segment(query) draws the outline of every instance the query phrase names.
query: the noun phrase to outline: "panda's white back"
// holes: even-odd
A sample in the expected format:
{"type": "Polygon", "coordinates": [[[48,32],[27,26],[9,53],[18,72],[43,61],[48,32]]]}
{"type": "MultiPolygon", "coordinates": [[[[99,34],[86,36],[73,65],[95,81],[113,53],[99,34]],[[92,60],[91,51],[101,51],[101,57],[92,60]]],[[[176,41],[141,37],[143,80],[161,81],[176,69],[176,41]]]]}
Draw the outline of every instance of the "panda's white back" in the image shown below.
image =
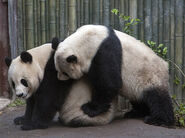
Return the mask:
{"type": "Polygon", "coordinates": [[[117,35],[121,42],[122,46],[122,50],[123,54],[122,53],[123,58],[122,63],[122,73],[123,85],[123,89],[121,94],[129,98],[130,99],[137,99],[141,96],[144,89],[148,89],[152,87],[162,87],[168,89],[168,77],[169,79],[168,70],[168,64],[163,59],[158,56],[147,46],[145,44],[126,34],[115,30],[116,35],[117,35]]]}

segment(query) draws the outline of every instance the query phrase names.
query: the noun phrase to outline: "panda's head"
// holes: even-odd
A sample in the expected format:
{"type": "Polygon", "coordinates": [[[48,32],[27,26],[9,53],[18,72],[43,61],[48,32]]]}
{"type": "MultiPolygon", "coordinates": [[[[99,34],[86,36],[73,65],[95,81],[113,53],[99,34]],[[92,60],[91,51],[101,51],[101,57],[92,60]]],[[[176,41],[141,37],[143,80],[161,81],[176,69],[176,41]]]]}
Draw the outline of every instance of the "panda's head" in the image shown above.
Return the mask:
{"type": "Polygon", "coordinates": [[[11,89],[14,94],[19,97],[26,98],[26,99],[30,97],[37,89],[40,84],[41,79],[43,74],[43,71],[33,57],[29,52],[24,51],[24,52],[21,53],[21,55],[14,59],[6,58],[5,61],[6,65],[9,67],[8,74],[8,81],[11,89]]]}
{"type": "Polygon", "coordinates": [[[105,26],[97,25],[85,25],[81,27],[77,30],[77,31],[65,39],[63,42],[59,43],[59,45],[56,51],[55,56],[55,65],[56,69],[58,72],[58,79],[62,80],[66,80],[70,78],[74,79],[78,79],[82,77],[84,74],[88,72],[93,58],[95,55],[100,45],[104,39],[108,36],[108,32],[106,27],[105,26]]]}

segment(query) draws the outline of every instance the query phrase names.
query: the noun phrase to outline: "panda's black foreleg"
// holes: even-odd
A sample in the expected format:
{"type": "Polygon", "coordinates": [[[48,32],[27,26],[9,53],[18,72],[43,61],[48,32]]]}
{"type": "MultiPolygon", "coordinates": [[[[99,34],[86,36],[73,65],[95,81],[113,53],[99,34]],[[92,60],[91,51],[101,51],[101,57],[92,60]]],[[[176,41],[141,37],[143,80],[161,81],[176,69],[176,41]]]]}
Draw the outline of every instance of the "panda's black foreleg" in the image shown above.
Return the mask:
{"type": "Polygon", "coordinates": [[[40,98],[36,100],[34,108],[32,115],[32,117],[31,121],[27,122],[24,123],[21,127],[22,130],[27,130],[40,129],[44,129],[48,128],[49,124],[54,117],[57,111],[57,109],[54,103],[55,103],[55,101],[49,100],[46,95],[45,97],[42,95],[38,97],[40,98]]]}
{"type": "Polygon", "coordinates": [[[172,101],[169,95],[167,90],[160,88],[152,88],[152,89],[145,91],[143,96],[143,100],[146,104],[148,107],[150,111],[150,115],[146,116],[145,115],[144,121],[145,123],[153,125],[166,126],[172,126],[174,123],[174,114],[173,110],[172,101]]]}
{"type": "Polygon", "coordinates": [[[22,116],[18,117],[14,119],[14,124],[19,125],[21,125],[25,123],[26,122],[30,121],[32,117],[32,114],[34,106],[35,101],[34,96],[32,96],[26,100],[26,107],[25,114],[22,116]]]}

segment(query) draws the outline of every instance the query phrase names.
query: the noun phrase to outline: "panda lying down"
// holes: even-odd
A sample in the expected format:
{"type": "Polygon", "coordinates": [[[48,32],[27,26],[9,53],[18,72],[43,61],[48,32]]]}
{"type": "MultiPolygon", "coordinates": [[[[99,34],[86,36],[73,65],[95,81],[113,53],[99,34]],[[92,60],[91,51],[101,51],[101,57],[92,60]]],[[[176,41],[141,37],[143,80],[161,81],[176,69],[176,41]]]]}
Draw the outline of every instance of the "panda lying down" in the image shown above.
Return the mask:
{"type": "Polygon", "coordinates": [[[47,128],[49,124],[59,110],[59,117],[62,123],[65,125],[76,127],[78,126],[97,125],[102,125],[107,124],[112,121],[115,116],[116,109],[117,105],[116,98],[111,104],[111,108],[106,112],[102,114],[92,118],[90,117],[81,110],[81,106],[91,100],[91,95],[92,93],[91,86],[85,78],[83,78],[77,81],[76,80],[60,81],[57,78],[57,72],[54,65],[54,56],[55,52],[52,48],[52,45],[48,43],[21,53],[21,55],[16,58],[12,60],[8,58],[4,59],[6,63],[9,68],[8,73],[8,79],[12,92],[18,96],[26,99],[26,110],[24,115],[13,120],[16,125],[22,125],[20,129],[27,130],[38,129],[42,129],[47,128]]]}

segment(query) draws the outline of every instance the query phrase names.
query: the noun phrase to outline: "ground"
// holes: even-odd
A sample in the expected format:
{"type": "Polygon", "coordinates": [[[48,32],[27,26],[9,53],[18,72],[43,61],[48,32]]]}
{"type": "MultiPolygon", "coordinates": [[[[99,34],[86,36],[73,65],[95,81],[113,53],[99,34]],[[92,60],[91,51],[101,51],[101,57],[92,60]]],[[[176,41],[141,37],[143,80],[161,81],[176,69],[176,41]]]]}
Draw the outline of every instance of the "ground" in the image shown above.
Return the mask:
{"type": "Polygon", "coordinates": [[[103,126],[90,127],[72,128],[67,127],[63,126],[58,123],[56,118],[48,129],[42,130],[24,131],[20,130],[20,126],[17,126],[13,124],[13,119],[18,116],[22,115],[24,113],[25,107],[23,106],[21,107],[11,107],[7,108],[0,112],[0,138],[29,138],[33,137],[60,138],[98,138],[118,138],[129,137],[136,138],[134,137],[151,138],[160,138],[164,137],[171,138],[185,138],[185,129],[175,128],[177,129],[172,129],[161,127],[153,126],[145,124],[142,120],[138,119],[128,119],[114,120],[111,124],[103,126]]]}

